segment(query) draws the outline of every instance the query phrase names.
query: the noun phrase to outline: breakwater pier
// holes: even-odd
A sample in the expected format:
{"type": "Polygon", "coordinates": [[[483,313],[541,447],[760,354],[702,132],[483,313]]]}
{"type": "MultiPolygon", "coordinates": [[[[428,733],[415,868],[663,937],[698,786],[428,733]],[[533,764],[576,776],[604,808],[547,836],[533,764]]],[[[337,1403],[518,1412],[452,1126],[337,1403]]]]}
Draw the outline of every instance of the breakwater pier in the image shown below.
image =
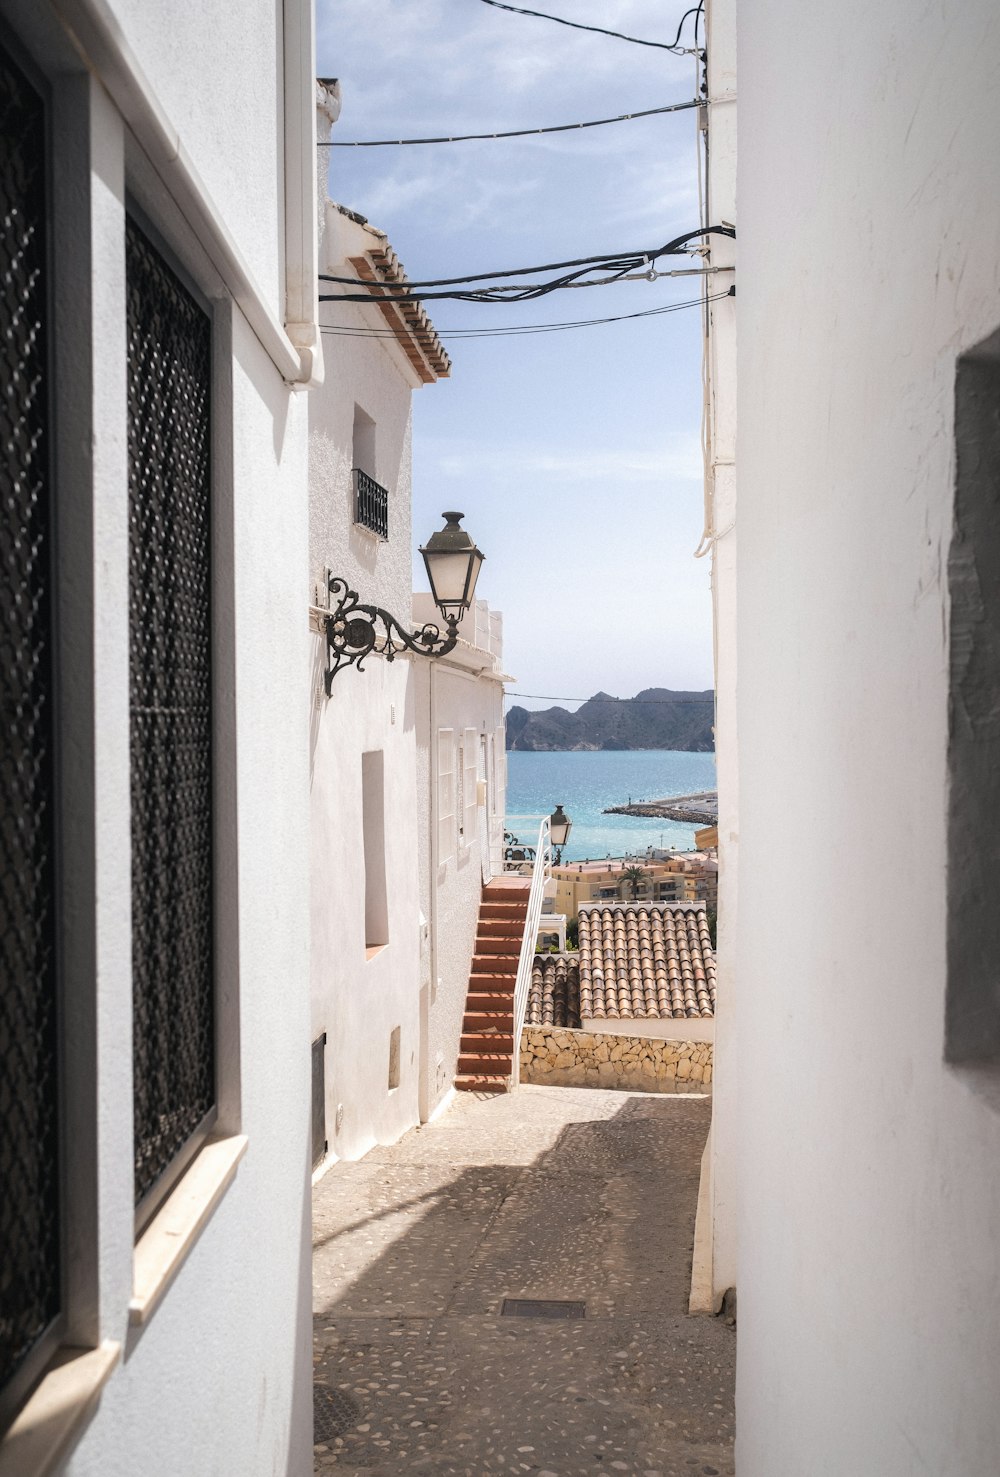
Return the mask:
{"type": "Polygon", "coordinates": [[[618,814],[642,817],[671,819],[689,824],[704,826],[717,824],[718,815],[718,795],[716,790],[689,795],[670,797],[651,801],[633,802],[630,796],[628,804],[606,807],[603,814],[618,814]]]}

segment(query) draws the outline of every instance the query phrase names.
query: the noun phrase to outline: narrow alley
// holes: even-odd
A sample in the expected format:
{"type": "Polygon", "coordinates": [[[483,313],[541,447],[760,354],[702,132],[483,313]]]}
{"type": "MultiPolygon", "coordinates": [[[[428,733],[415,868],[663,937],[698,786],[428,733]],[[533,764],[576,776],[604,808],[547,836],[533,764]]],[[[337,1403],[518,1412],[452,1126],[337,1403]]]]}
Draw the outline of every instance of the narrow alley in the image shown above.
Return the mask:
{"type": "Polygon", "coordinates": [[[577,1474],[632,1473],[650,1477],[732,1474],[734,1333],[722,1319],[688,1317],[686,1312],[700,1162],[711,1113],[710,1099],[529,1086],[499,1097],[460,1095],[438,1119],[356,1162],[338,1162],[314,1190],[315,1470],[393,1474],[404,1472],[577,1474]],[[505,1299],[583,1303],[584,1309],[549,1309],[546,1317],[500,1311],[505,1299]]]}

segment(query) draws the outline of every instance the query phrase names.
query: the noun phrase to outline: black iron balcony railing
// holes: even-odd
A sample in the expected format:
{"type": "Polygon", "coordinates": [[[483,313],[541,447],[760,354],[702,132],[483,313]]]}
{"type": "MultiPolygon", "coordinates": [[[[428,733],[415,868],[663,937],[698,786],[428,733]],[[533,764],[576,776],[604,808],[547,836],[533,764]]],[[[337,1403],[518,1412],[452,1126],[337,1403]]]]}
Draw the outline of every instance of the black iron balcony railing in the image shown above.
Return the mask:
{"type": "Polygon", "coordinates": [[[355,500],[355,508],[354,519],[355,523],[370,530],[383,540],[388,539],[388,491],[362,470],[355,468],[353,472],[355,500]]]}

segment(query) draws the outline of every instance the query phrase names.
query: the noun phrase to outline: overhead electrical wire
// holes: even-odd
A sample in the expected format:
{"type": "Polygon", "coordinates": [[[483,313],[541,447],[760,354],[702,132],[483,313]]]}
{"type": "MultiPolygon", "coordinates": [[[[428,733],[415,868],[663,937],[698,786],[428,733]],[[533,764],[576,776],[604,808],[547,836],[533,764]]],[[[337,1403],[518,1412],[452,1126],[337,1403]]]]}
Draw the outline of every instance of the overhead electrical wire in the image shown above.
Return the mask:
{"type": "MultiPolygon", "coordinates": [[[[441,340],[502,337],[562,331],[583,327],[599,326],[612,323],[667,314],[687,308],[703,306],[705,298],[700,298],[628,314],[550,324],[534,324],[482,329],[435,330],[437,338],[441,340]]],[[[366,329],[340,325],[321,325],[321,332],[335,336],[375,338],[396,338],[393,329],[366,329]]],[[[735,286],[726,291],[712,296],[708,300],[715,301],[727,296],[735,296],[735,286]]]]}
{"type": "Polygon", "coordinates": [[[469,141],[479,141],[525,137],[579,130],[602,126],[699,107],[703,105],[702,98],[601,119],[561,125],[463,135],[352,141],[334,140],[318,141],[317,148],[365,148],[439,144],[469,141]]]}
{"type": "MultiPolygon", "coordinates": [[[[407,282],[407,286],[412,288],[439,287],[552,271],[582,266],[603,267],[626,258],[630,261],[649,262],[662,254],[682,254],[671,250],[679,243],[706,232],[713,231],[729,236],[735,235],[732,227],[709,228],[704,226],[677,238],[662,248],[647,252],[623,253],[619,256],[597,255],[528,267],[491,271],[443,279],[425,279],[407,282]]],[[[344,277],[321,273],[318,280],[351,285],[358,282],[357,276],[344,277]]]]}
{"type": "Polygon", "coordinates": [[[505,3],[501,0],[483,0],[484,3],[509,12],[536,18],[546,19],[565,26],[607,36],[643,46],[666,50],[676,54],[685,54],[690,49],[680,47],[679,43],[685,22],[690,15],[696,15],[703,8],[701,4],[686,11],[682,17],[673,43],[665,43],[637,38],[618,32],[515,6],[505,3]]]}
{"type": "MultiPolygon", "coordinates": [[[[391,289],[377,293],[369,291],[319,295],[319,301],[352,302],[370,302],[374,298],[381,302],[394,303],[435,300],[451,300],[475,302],[517,302],[534,300],[562,288],[577,284],[582,279],[597,271],[613,274],[605,280],[612,282],[644,267],[650,267],[659,257],[685,254],[691,241],[702,236],[716,234],[731,237],[736,234],[730,226],[703,226],[680,235],[659,248],[617,256],[598,256],[544,266],[483,273],[468,277],[409,283],[372,283],[371,286],[391,289]],[[480,289],[457,290],[460,285],[489,279],[531,275],[563,268],[572,269],[549,281],[522,287],[498,284],[480,289]],[[452,289],[443,291],[426,291],[429,287],[452,289]]],[[[320,281],[355,287],[361,286],[357,278],[320,274],[320,281]]]]}
{"type": "Polygon", "coordinates": [[[526,694],[508,691],[504,693],[504,699],[516,697],[556,702],[597,703],[612,703],[638,705],[662,705],[667,706],[690,705],[706,706],[714,701],[714,692],[709,689],[706,697],[689,697],[670,699],[658,699],[622,698],[606,696],[594,696],[589,698],[567,697],[556,697],[549,695],[526,694]]]}

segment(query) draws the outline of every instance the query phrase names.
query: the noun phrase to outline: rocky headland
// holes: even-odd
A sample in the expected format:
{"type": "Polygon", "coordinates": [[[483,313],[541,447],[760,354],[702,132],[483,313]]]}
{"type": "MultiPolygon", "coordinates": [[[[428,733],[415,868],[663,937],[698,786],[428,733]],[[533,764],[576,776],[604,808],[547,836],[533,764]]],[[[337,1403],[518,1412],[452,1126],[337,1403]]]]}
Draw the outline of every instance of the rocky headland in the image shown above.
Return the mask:
{"type": "Polygon", "coordinates": [[[508,750],[555,751],[640,750],[657,749],[710,753],[714,748],[714,691],[695,692],[653,688],[640,691],[634,698],[620,699],[599,691],[573,713],[559,706],[532,712],[520,706],[511,706],[506,719],[506,746],[508,750]]]}

